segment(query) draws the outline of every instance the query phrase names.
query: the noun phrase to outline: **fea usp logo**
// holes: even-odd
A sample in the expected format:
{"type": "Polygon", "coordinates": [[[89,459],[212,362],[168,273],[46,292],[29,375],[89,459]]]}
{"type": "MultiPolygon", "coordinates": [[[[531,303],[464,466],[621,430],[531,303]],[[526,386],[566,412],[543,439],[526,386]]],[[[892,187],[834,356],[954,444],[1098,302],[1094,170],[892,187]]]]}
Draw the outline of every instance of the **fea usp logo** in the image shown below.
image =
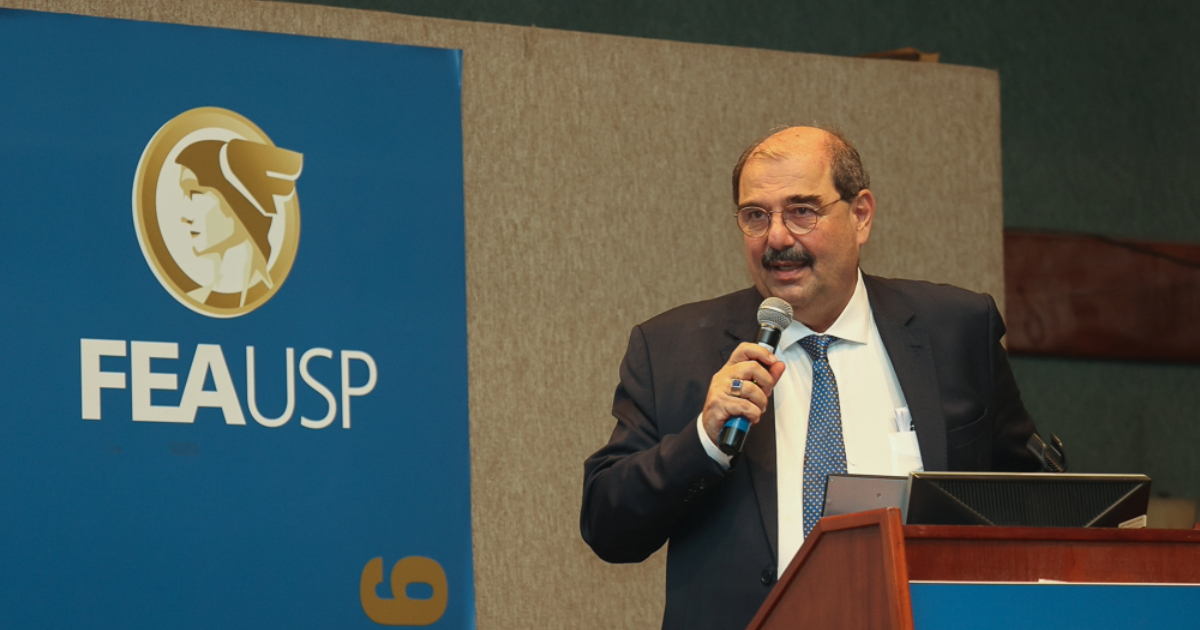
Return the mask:
{"type": "Polygon", "coordinates": [[[161,285],[178,301],[195,312],[214,318],[230,318],[244,315],[264,304],[278,291],[290,272],[298,249],[300,221],[296,182],[302,170],[303,155],[274,145],[270,138],[251,121],[232,111],[211,106],[188,110],[165,123],[147,144],[137,167],[132,201],[135,226],[143,254],[161,285]]]}

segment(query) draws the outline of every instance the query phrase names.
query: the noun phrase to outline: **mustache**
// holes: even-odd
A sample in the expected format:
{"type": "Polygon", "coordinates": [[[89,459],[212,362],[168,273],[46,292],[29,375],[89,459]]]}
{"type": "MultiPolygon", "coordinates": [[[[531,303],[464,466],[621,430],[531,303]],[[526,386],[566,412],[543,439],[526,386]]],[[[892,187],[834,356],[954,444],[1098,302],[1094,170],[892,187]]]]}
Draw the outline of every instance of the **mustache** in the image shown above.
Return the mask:
{"type": "Polygon", "coordinates": [[[798,263],[804,266],[811,266],[814,260],[811,254],[798,245],[791,248],[783,250],[777,250],[767,246],[761,258],[761,265],[765,268],[769,268],[771,264],[778,263],[798,263]]]}

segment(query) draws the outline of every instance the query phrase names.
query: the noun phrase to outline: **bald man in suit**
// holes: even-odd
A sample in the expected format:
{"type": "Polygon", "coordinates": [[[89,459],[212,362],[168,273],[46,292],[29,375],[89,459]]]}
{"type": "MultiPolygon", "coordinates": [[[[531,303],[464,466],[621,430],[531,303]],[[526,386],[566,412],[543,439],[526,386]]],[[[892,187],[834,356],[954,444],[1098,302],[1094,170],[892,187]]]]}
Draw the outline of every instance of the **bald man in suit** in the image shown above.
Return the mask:
{"type": "Polygon", "coordinates": [[[679,307],[637,326],[631,335],[612,409],[617,422],[609,443],[586,461],[581,527],[584,538],[600,557],[611,562],[638,562],[669,542],[664,629],[745,628],[816,520],[812,508],[828,470],[890,474],[899,466],[929,470],[1036,470],[1039,464],[1024,444],[1034,432],[1000,342],[1005,330],[992,298],[949,286],[868,276],[859,271],[859,251],[868,240],[876,204],[856,149],[839,134],[801,126],[781,131],[748,148],[734,169],[733,190],[754,287],[711,300],[679,307]],[[754,343],[758,302],[771,295],[789,302],[794,317],[775,354],[754,343]],[[753,424],[741,454],[726,454],[717,446],[722,426],[739,416],[753,424]],[[888,456],[914,440],[912,461],[888,456]],[[894,422],[902,412],[912,420],[912,432],[894,422]]]}

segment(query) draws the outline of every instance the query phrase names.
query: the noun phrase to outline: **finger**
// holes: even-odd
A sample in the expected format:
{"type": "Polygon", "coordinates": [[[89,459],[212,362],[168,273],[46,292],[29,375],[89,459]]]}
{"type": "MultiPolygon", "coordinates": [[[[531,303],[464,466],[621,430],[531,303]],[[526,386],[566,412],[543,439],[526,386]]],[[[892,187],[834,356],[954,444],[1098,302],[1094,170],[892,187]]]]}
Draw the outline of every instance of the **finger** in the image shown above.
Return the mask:
{"type": "Polygon", "coordinates": [[[748,401],[761,410],[765,410],[768,400],[768,394],[757,384],[751,380],[742,380],[742,386],[739,393],[735,393],[731,391],[730,396],[748,401]]]}
{"type": "Polygon", "coordinates": [[[706,406],[703,418],[706,431],[715,442],[721,430],[730,419],[736,417],[746,418],[751,424],[755,424],[759,421],[762,411],[750,401],[724,396],[715,396],[706,406]]]}
{"type": "Polygon", "coordinates": [[[720,425],[724,425],[727,420],[736,417],[741,417],[749,420],[752,424],[758,422],[762,414],[762,410],[748,400],[733,398],[726,398],[717,403],[717,406],[720,410],[720,425]]]}
{"type": "Polygon", "coordinates": [[[731,365],[747,361],[756,361],[764,365],[772,365],[780,361],[776,358],[772,352],[757,344],[744,342],[736,347],[727,364],[731,365]]]}
{"type": "MultiPolygon", "coordinates": [[[[757,362],[753,361],[748,361],[731,366],[729,370],[730,378],[738,378],[754,382],[760,388],[769,396],[775,384],[776,380],[774,376],[763,366],[757,362]]],[[[782,365],[782,362],[775,364],[782,365]]]]}
{"type": "Polygon", "coordinates": [[[768,399],[765,393],[756,385],[748,380],[744,380],[740,396],[731,391],[728,385],[713,384],[709,391],[705,404],[704,413],[707,417],[713,413],[738,415],[747,412],[753,416],[757,416],[765,407],[768,399]]]}
{"type": "Polygon", "coordinates": [[[778,382],[785,370],[786,366],[785,362],[779,361],[779,362],[770,366],[769,371],[773,378],[775,382],[778,382]]]}

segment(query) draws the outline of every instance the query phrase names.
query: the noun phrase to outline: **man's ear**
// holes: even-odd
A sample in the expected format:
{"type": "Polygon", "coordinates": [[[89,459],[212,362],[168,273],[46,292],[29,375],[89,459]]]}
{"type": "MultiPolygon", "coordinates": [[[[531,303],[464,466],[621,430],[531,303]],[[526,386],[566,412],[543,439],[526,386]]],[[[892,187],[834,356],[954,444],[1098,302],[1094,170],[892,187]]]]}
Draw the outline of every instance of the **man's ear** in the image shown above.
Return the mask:
{"type": "Polygon", "coordinates": [[[875,198],[869,189],[862,189],[855,198],[850,201],[850,209],[856,228],[858,245],[867,243],[875,211],[875,198]]]}

